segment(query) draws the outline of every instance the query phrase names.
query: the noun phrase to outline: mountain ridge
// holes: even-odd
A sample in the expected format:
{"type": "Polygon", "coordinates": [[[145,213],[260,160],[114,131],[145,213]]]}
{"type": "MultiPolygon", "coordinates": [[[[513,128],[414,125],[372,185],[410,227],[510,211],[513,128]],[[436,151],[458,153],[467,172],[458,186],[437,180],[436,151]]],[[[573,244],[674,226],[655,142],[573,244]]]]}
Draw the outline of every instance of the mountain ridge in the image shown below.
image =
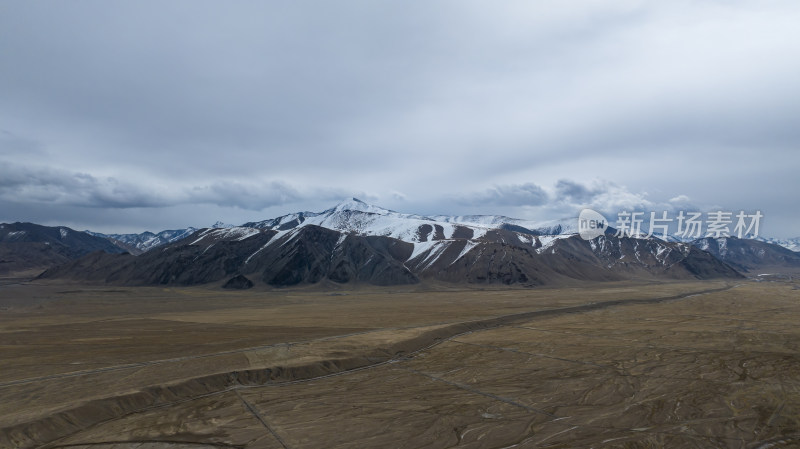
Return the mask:
{"type": "MultiPolygon", "coordinates": [[[[429,216],[400,213],[351,198],[321,212],[300,212],[238,226],[227,225],[219,221],[208,228],[163,231],[159,233],[95,235],[108,237],[117,247],[132,247],[131,255],[97,255],[54,261],[63,264],[44,273],[41,277],[128,284],[197,284],[229,280],[238,276],[276,287],[302,284],[359,282],[377,285],[389,285],[428,282],[513,284],[531,286],[587,280],[596,281],[638,278],[687,278],[740,277],[741,273],[765,266],[781,265],[791,268],[800,268],[800,255],[772,244],[750,240],[735,240],[736,252],[713,250],[725,244],[718,239],[700,239],[691,242],[664,240],[643,235],[616,237],[612,228],[593,240],[583,240],[575,231],[577,218],[536,222],[495,215],[429,216]]],[[[234,284],[247,285],[242,278],[234,284]]]]}
{"type": "Polygon", "coordinates": [[[0,223],[0,274],[7,274],[35,270],[41,270],[76,259],[96,251],[102,251],[110,253],[119,253],[127,251],[106,239],[81,232],[65,226],[50,227],[26,222],[16,222],[14,223],[0,223]]]}
{"type": "Polygon", "coordinates": [[[647,240],[606,235],[587,242],[576,235],[539,237],[502,229],[490,230],[478,238],[446,236],[434,229],[410,242],[384,235],[364,235],[310,224],[283,231],[245,227],[201,230],[156,252],[151,251],[138,256],[95,253],[42,273],[41,279],[64,279],[125,285],[190,285],[228,282],[232,279],[247,280],[271,287],[285,287],[305,285],[360,283],[380,286],[416,284],[422,282],[442,282],[456,284],[493,284],[526,286],[568,285],[576,282],[636,279],[687,279],[742,278],[741,274],[723,262],[689,244],[651,239],[647,240]]]}
{"type": "MultiPolygon", "coordinates": [[[[478,237],[490,229],[504,229],[531,235],[543,236],[554,235],[568,235],[577,233],[577,217],[536,221],[509,217],[501,215],[426,215],[402,213],[370,204],[356,198],[349,198],[321,212],[301,211],[263,220],[247,222],[238,226],[218,221],[209,228],[238,228],[245,227],[286,231],[301,226],[313,224],[342,231],[361,233],[365,235],[379,235],[392,236],[407,241],[415,241],[416,235],[438,231],[446,237],[456,233],[460,236],[468,235],[471,230],[473,236],[478,237]],[[432,231],[419,230],[428,224],[432,231]]],[[[109,238],[120,243],[122,247],[130,248],[143,252],[174,242],[204,228],[189,227],[184,229],[166,230],[158,233],[146,232],[139,234],[105,234],[85,231],[93,235],[109,238]]],[[[758,236],[752,239],[781,246],[796,252],[800,249],[800,237],[793,239],[775,239],[758,236]]],[[[706,237],[688,239],[667,235],[663,239],[691,243],[706,237]]]]}

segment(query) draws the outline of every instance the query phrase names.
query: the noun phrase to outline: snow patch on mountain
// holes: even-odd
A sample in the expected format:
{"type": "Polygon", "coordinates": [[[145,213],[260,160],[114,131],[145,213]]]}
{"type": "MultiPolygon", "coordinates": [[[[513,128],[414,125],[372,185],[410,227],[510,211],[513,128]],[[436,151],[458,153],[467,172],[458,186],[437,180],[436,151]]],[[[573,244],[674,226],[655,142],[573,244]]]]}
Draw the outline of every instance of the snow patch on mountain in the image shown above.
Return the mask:
{"type": "Polygon", "coordinates": [[[253,257],[254,257],[260,253],[265,249],[275,240],[277,236],[275,236],[257,250],[248,256],[244,262],[244,265],[247,265],[253,257]]]}
{"type": "Polygon", "coordinates": [[[800,252],[800,237],[793,238],[789,239],[777,239],[758,236],[756,237],[750,237],[763,242],[774,244],[778,245],[795,252],[800,252]]]}
{"type": "Polygon", "coordinates": [[[213,230],[209,228],[202,231],[198,234],[196,239],[190,243],[190,245],[194,245],[198,243],[203,240],[208,233],[212,231],[213,230]]]}
{"type": "Polygon", "coordinates": [[[181,240],[195,233],[198,229],[190,227],[183,229],[162,231],[158,233],[146,232],[138,234],[105,234],[88,231],[83,231],[89,234],[95,236],[118,241],[136,248],[144,252],[165,245],[181,240]]]}
{"type": "Polygon", "coordinates": [[[411,254],[407,260],[411,261],[415,259],[424,252],[428,251],[436,245],[437,241],[427,241],[425,242],[414,242],[414,248],[411,254]]]}
{"type": "Polygon", "coordinates": [[[416,264],[418,270],[423,271],[427,269],[437,261],[448,247],[452,244],[452,240],[437,240],[437,241],[418,243],[415,244],[415,251],[416,255],[412,253],[412,257],[407,260],[412,261],[421,256],[423,256],[421,261],[416,264]],[[418,244],[421,251],[418,252],[418,244]]]}
{"type": "MultiPolygon", "coordinates": [[[[536,249],[537,254],[542,254],[546,252],[552,248],[555,243],[559,240],[567,238],[572,237],[572,235],[553,235],[549,236],[539,236],[538,238],[542,246],[536,249]]],[[[591,245],[594,241],[590,241],[591,245]]]]}
{"type": "Polygon", "coordinates": [[[241,241],[253,236],[260,234],[260,231],[256,229],[243,227],[233,227],[219,230],[220,237],[224,239],[241,241]]]}
{"type": "Polygon", "coordinates": [[[7,234],[7,238],[12,241],[15,240],[21,239],[27,234],[26,231],[12,231],[7,234]]]}
{"type": "Polygon", "coordinates": [[[254,228],[244,227],[234,227],[230,228],[209,228],[201,232],[196,240],[191,244],[196,244],[200,241],[210,239],[215,241],[222,240],[229,240],[240,241],[246,239],[255,235],[260,234],[260,230],[254,228]]]}
{"type": "Polygon", "coordinates": [[[578,232],[577,227],[577,218],[567,218],[555,220],[537,221],[511,218],[506,216],[498,215],[464,215],[458,216],[434,215],[426,218],[435,221],[456,224],[471,227],[494,229],[507,225],[523,228],[534,234],[547,235],[574,234],[578,232]]]}
{"type": "Polygon", "coordinates": [[[472,240],[468,241],[467,241],[465,246],[460,253],[456,258],[451,264],[456,262],[459,260],[468,253],[474,248],[478,245],[478,243],[472,240]]]}
{"type": "MultiPolygon", "coordinates": [[[[331,208],[319,213],[301,212],[258,222],[247,223],[246,226],[282,231],[310,225],[314,225],[341,232],[359,235],[384,236],[412,243],[422,243],[432,240],[447,240],[456,238],[483,239],[491,229],[504,229],[522,235],[536,235],[548,232],[568,234],[577,227],[566,220],[542,222],[514,219],[503,216],[480,215],[460,216],[447,216],[443,215],[429,216],[401,213],[366,203],[356,198],[352,198],[342,202],[331,208]]],[[[520,241],[533,245],[533,239],[523,237],[520,241]]]]}

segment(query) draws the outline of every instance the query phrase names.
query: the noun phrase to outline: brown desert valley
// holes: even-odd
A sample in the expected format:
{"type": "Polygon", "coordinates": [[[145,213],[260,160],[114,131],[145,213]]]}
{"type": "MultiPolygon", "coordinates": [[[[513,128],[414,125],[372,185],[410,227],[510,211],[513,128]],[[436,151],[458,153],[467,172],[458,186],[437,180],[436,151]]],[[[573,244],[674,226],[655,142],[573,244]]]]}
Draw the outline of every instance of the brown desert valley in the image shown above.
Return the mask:
{"type": "Polygon", "coordinates": [[[0,290],[0,448],[149,449],[254,448],[659,448],[789,448],[800,443],[800,286],[787,275],[764,280],[640,283],[626,282],[546,289],[459,289],[443,287],[364,288],[331,292],[316,289],[228,291],[209,287],[92,287],[66,283],[8,281],[0,290]]]}

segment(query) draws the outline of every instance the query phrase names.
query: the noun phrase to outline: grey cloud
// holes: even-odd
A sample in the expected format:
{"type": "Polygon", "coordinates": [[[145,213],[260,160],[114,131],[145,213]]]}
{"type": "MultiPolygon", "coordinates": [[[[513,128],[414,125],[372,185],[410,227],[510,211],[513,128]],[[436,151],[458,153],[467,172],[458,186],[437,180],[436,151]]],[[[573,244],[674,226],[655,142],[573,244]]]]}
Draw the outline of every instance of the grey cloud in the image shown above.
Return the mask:
{"type": "Polygon", "coordinates": [[[305,186],[301,189],[282,181],[277,181],[258,183],[245,183],[237,181],[218,181],[208,185],[186,188],[175,202],[182,204],[208,204],[229,208],[233,207],[250,211],[260,211],[272,207],[284,205],[297,205],[306,202],[323,202],[327,204],[355,196],[368,200],[376,200],[374,196],[362,191],[357,191],[321,186],[305,186]]]}
{"type": "Polygon", "coordinates": [[[214,204],[220,206],[229,206],[252,210],[262,210],[268,207],[283,204],[297,202],[301,197],[300,193],[294,188],[282,182],[272,182],[261,185],[248,185],[236,182],[224,181],[205,186],[190,188],[188,197],[181,199],[182,203],[199,203],[214,204]]]}
{"type": "Polygon", "coordinates": [[[490,205],[495,206],[539,206],[545,204],[548,199],[547,193],[539,186],[533,183],[523,183],[525,184],[495,186],[487,189],[481,192],[477,192],[472,194],[459,196],[456,200],[462,204],[472,206],[490,205]]]}
{"type": "Polygon", "coordinates": [[[620,212],[641,212],[645,220],[649,219],[651,213],[655,213],[660,218],[665,211],[668,217],[674,217],[680,211],[697,211],[710,210],[712,205],[698,206],[685,194],[680,194],[667,200],[655,200],[646,192],[633,191],[626,186],[617,184],[606,180],[596,180],[587,185],[573,180],[563,179],[557,182],[554,187],[556,194],[551,202],[546,207],[551,211],[571,212],[575,216],[583,208],[593,209],[601,213],[614,223],[620,212]]]}
{"type": "Polygon", "coordinates": [[[121,183],[112,177],[99,178],[89,174],[49,168],[36,168],[0,163],[0,195],[7,201],[49,204],[53,203],[87,207],[131,208],[136,207],[164,207],[171,203],[155,192],[147,192],[137,185],[121,183]]]}
{"type": "Polygon", "coordinates": [[[374,198],[410,212],[497,212],[537,219],[552,218],[581,205],[612,208],[668,204],[677,195],[688,195],[694,203],[765,209],[781,221],[777,234],[800,234],[784,210],[800,187],[795,167],[800,166],[800,129],[795,122],[800,113],[800,61],[786,56],[800,53],[800,3],[787,0],[764,2],[593,2],[398,2],[237,2],[225,5],[205,0],[113,2],[87,0],[77,3],[5,2],[0,21],[0,162],[51,168],[2,174],[0,194],[5,201],[30,201],[31,207],[13,210],[32,216],[74,217],[65,208],[157,209],[171,224],[183,214],[197,223],[248,221],[256,214],[275,214],[324,207],[344,196],[374,198]],[[533,178],[543,189],[523,187],[533,178]]]}
{"type": "Polygon", "coordinates": [[[130,209],[139,208],[161,208],[187,204],[207,204],[223,207],[232,207],[255,211],[278,205],[296,203],[308,197],[331,200],[345,197],[349,192],[317,188],[304,193],[284,182],[245,183],[234,181],[217,181],[208,185],[186,186],[173,189],[154,187],[146,189],[139,184],[128,181],[124,182],[112,177],[97,177],[87,174],[47,168],[36,168],[0,163],[0,197],[9,202],[52,204],[60,204],[92,208],[130,209]]]}
{"type": "Polygon", "coordinates": [[[589,203],[593,197],[599,193],[598,190],[591,190],[585,186],[576,182],[564,179],[560,179],[555,186],[556,194],[556,198],[563,201],[566,200],[578,203],[589,203]]]}
{"type": "Polygon", "coordinates": [[[657,203],[649,199],[648,192],[634,192],[626,186],[606,180],[596,180],[587,185],[570,179],[561,179],[555,185],[554,189],[556,193],[553,200],[554,207],[565,206],[576,208],[588,207],[608,212],[626,209],[650,210],[650,208],[655,207],[657,203]]]}

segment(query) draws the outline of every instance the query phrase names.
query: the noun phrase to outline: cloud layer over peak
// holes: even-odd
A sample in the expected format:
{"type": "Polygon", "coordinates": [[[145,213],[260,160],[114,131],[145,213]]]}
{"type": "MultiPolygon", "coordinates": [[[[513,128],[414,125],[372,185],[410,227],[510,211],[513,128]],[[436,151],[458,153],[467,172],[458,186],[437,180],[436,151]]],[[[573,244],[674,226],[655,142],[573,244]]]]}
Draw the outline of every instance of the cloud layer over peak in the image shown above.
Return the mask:
{"type": "Polygon", "coordinates": [[[0,12],[0,221],[30,220],[98,229],[136,231],[142,224],[130,217],[148,210],[154,228],[255,220],[298,210],[322,210],[341,197],[358,196],[398,210],[422,213],[499,213],[539,219],[575,214],[574,207],[676,207],[682,205],[764,210],[765,231],[783,237],[799,235],[794,193],[799,190],[800,70],[800,4],[792,1],[747,2],[678,0],[673,2],[618,1],[400,2],[238,2],[226,4],[204,0],[116,2],[89,0],[77,3],[5,1],[0,12]]]}

